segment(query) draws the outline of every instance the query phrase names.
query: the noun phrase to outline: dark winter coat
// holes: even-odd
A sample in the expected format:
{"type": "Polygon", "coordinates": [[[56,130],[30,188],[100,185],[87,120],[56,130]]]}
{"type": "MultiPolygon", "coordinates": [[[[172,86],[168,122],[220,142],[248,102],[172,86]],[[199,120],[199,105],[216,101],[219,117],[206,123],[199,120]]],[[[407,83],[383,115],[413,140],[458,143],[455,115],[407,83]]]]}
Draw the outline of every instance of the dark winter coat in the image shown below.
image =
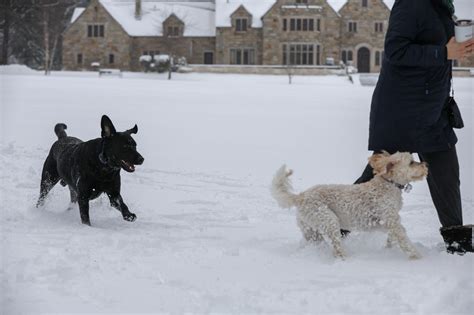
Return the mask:
{"type": "Polygon", "coordinates": [[[369,150],[405,151],[426,153],[446,150],[455,145],[457,140],[453,130],[449,125],[447,115],[443,108],[450,91],[451,62],[447,60],[446,44],[454,34],[454,24],[448,10],[437,5],[442,0],[397,0],[392,9],[385,41],[385,54],[379,79],[373,95],[370,117],[369,150]]]}

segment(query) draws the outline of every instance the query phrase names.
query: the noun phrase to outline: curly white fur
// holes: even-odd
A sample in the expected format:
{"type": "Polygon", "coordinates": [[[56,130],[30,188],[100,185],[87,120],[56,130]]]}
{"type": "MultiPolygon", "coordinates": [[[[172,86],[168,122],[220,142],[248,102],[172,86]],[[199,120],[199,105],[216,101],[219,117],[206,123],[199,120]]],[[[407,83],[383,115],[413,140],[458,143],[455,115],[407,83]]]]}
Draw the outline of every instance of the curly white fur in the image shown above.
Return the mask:
{"type": "Polygon", "coordinates": [[[387,246],[390,247],[394,242],[398,243],[402,250],[412,259],[421,257],[407,236],[399,215],[402,205],[401,189],[394,184],[405,185],[412,181],[423,179],[427,174],[426,164],[413,161],[410,153],[398,153],[391,155],[384,153],[374,155],[368,160],[375,172],[375,177],[369,182],[356,185],[321,185],[315,186],[299,194],[292,193],[292,187],[289,177],[292,173],[283,166],[278,170],[273,180],[271,192],[281,208],[297,207],[297,222],[306,240],[311,241],[323,241],[323,235],[329,238],[334,248],[334,256],[343,258],[345,255],[341,245],[341,236],[340,229],[355,230],[364,230],[381,229],[388,232],[387,246]]]}

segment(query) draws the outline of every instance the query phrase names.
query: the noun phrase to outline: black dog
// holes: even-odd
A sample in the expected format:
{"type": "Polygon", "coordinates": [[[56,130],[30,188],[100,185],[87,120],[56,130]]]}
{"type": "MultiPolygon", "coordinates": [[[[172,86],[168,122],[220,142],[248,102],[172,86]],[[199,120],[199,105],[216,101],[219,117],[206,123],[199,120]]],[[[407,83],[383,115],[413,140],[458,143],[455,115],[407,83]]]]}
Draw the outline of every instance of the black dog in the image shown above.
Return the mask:
{"type": "Polygon", "coordinates": [[[40,196],[36,207],[43,206],[45,198],[51,189],[59,182],[64,186],[68,186],[70,191],[71,203],[79,202],[80,215],[83,224],[90,225],[89,212],[89,200],[95,199],[104,192],[108,195],[112,207],[121,211],[124,220],[134,222],[137,216],[129,211],[120,194],[121,183],[120,174],[121,167],[128,172],[135,172],[135,165],[141,165],[145,159],[136,151],[136,143],[130,135],[138,132],[137,124],[131,129],[124,132],[117,132],[109,118],[105,115],[101,118],[102,138],[95,139],[85,142],[73,137],[68,137],[65,131],[68,127],[64,124],[57,124],[54,130],[59,139],[53,145],[45,162],[43,168],[40,189],[40,196]]]}

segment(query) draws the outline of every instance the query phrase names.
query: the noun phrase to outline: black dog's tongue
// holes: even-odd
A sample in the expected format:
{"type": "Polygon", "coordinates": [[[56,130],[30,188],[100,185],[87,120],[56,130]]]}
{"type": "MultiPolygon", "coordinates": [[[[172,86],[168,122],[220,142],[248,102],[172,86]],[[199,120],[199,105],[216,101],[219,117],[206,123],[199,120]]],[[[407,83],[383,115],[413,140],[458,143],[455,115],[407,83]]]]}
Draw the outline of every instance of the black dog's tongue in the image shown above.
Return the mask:
{"type": "Polygon", "coordinates": [[[126,170],[130,172],[134,172],[135,170],[135,166],[132,164],[125,162],[127,161],[121,160],[122,164],[122,165],[125,169],[126,170]]]}

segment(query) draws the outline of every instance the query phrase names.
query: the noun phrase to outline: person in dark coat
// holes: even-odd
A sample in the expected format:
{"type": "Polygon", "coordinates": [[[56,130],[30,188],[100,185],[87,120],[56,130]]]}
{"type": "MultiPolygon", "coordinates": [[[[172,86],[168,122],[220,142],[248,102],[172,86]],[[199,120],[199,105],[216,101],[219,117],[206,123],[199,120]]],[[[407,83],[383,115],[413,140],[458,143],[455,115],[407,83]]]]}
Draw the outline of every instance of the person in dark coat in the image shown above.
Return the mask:
{"type": "MultiPolygon", "coordinates": [[[[448,252],[464,253],[472,250],[472,226],[463,226],[458,160],[456,150],[457,138],[449,122],[445,104],[450,95],[453,59],[461,59],[472,54],[473,40],[458,44],[454,39],[453,0],[396,0],[392,9],[385,41],[384,57],[378,82],[373,94],[370,116],[369,137],[369,150],[379,152],[383,150],[394,154],[396,151],[418,153],[420,160],[428,162],[429,174],[427,178],[431,195],[442,226],[440,230],[447,245],[448,252]]],[[[368,182],[373,176],[373,170],[368,164],[361,177],[355,183],[368,182]]]]}

